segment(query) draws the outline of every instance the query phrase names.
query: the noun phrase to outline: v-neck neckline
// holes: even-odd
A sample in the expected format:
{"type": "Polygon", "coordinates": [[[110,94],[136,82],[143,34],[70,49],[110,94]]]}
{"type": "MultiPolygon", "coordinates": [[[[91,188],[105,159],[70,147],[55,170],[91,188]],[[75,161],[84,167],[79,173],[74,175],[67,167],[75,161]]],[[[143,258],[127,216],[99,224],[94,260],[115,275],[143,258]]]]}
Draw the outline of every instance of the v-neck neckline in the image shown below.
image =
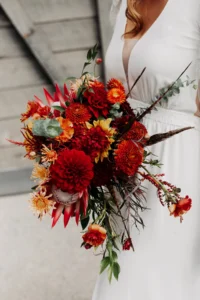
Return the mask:
{"type": "MultiPolygon", "coordinates": [[[[129,68],[130,60],[133,55],[133,54],[144,40],[148,37],[154,29],[154,28],[160,20],[165,14],[168,9],[170,4],[172,1],[173,0],[168,0],[166,4],[163,9],[159,15],[156,19],[144,34],[138,39],[137,40],[136,44],[135,44],[130,52],[128,59],[127,71],[126,69],[125,69],[123,61],[123,55],[125,42],[125,38],[123,36],[122,39],[123,44],[122,51],[122,60],[123,68],[126,80],[127,80],[127,85],[129,88],[129,68]]],[[[124,13],[123,12],[124,21],[122,25],[123,30],[122,35],[124,35],[126,28],[127,19],[126,16],[125,11],[127,7],[127,2],[128,1],[124,0],[124,5],[122,9],[124,13]]]]}

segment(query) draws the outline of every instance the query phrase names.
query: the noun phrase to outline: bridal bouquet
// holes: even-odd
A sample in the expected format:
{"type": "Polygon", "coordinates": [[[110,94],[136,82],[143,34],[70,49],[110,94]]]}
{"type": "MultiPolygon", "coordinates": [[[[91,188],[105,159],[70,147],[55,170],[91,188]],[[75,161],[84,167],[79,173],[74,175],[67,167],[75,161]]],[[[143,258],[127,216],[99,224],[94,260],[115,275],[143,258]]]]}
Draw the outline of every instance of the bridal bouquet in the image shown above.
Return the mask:
{"type": "Polygon", "coordinates": [[[101,263],[101,272],[108,268],[109,281],[114,277],[118,279],[120,267],[117,261],[118,255],[116,250],[125,250],[134,249],[130,231],[130,223],[144,225],[140,212],[146,209],[145,192],[142,183],[146,180],[155,186],[160,203],[168,208],[170,216],[181,217],[191,208],[191,198],[180,196],[180,189],[163,179],[163,174],[152,174],[148,167],[160,165],[158,160],[152,159],[147,147],[189,128],[149,136],[147,129],[141,122],[142,118],[153,109],[156,104],[166,95],[167,91],[149,107],[142,111],[132,110],[127,100],[129,95],[126,95],[123,84],[118,80],[113,78],[105,85],[93,74],[86,72],[85,68],[94,61],[96,66],[102,62],[101,58],[96,58],[98,52],[96,46],[88,51],[87,58],[80,78],[68,78],[69,86],[65,83],[62,92],[57,84],[53,96],[44,88],[47,105],[35,95],[35,100],[28,102],[27,111],[21,115],[21,121],[24,125],[21,131],[24,138],[24,142],[9,141],[25,148],[27,158],[35,161],[32,178],[35,182],[30,202],[32,208],[40,220],[47,214],[51,214],[53,228],[62,216],[65,228],[71,218],[75,218],[77,225],[80,223],[83,229],[82,244],[86,249],[95,248],[101,249],[103,256],[101,263]]]}

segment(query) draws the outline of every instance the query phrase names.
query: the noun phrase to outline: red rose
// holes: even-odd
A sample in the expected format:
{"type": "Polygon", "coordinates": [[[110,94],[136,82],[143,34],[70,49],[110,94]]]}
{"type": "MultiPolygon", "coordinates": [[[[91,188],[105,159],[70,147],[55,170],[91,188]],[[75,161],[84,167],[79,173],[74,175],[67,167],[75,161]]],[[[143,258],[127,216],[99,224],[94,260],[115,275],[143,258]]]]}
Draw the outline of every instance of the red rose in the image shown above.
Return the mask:
{"type": "Polygon", "coordinates": [[[57,159],[54,164],[50,166],[51,177],[52,183],[59,189],[63,191],[68,193],[73,194],[84,191],[90,184],[93,177],[93,165],[89,156],[82,151],[77,150],[73,149],[73,150],[66,149],[61,151],[57,159]]]}

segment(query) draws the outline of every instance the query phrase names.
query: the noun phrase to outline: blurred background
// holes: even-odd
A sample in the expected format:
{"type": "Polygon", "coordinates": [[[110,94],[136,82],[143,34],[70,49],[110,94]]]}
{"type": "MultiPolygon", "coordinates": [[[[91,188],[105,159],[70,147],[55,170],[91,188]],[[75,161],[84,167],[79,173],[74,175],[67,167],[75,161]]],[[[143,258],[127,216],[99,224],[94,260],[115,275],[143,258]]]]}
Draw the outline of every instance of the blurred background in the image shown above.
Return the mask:
{"type": "MultiPolygon", "coordinates": [[[[47,216],[41,223],[30,211],[28,200],[31,186],[30,178],[32,163],[24,158],[24,149],[8,143],[7,139],[22,141],[20,130],[20,113],[26,110],[26,103],[36,95],[43,100],[43,87],[48,88],[51,92],[53,83],[58,82],[61,86],[67,76],[79,76],[89,48],[93,47],[98,42],[100,46],[100,56],[104,57],[112,32],[109,20],[109,13],[112,0],[0,0],[0,156],[0,300],[56,300],[90,300],[99,268],[100,257],[94,256],[91,250],[86,251],[80,247],[81,241],[80,227],[76,227],[73,219],[66,231],[61,221],[53,231],[50,226],[50,220],[47,216]]],[[[103,66],[99,73],[102,77],[106,75],[103,66]]]]}

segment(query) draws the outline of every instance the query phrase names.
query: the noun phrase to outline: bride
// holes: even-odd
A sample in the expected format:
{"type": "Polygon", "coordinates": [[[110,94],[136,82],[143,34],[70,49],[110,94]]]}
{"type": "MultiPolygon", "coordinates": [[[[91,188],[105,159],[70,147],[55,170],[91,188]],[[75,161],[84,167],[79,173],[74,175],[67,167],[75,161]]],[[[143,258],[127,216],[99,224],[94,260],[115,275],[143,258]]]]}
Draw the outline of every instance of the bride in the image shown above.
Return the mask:
{"type": "Polygon", "coordinates": [[[162,101],[161,105],[143,120],[150,134],[167,131],[187,126],[195,126],[193,130],[180,134],[162,143],[152,146],[150,150],[157,155],[163,164],[159,173],[164,173],[167,180],[182,188],[183,194],[189,194],[194,202],[191,212],[185,218],[181,225],[176,218],[169,218],[169,213],[157,202],[154,188],[149,187],[147,194],[147,203],[149,210],[144,211],[142,216],[146,226],[144,230],[139,231],[134,228],[132,230],[132,237],[136,252],[122,251],[119,258],[121,269],[119,281],[113,281],[109,285],[106,271],[99,276],[93,294],[92,300],[200,300],[200,294],[200,157],[200,103],[197,91],[191,83],[187,84],[188,80],[198,80],[198,49],[200,54],[200,0],[115,0],[112,11],[117,13],[114,31],[106,56],[107,73],[109,78],[115,77],[123,82],[128,92],[136,79],[146,66],[146,71],[131,93],[129,101],[132,108],[148,106],[160,92],[160,89],[169,85],[177,78],[190,62],[192,63],[187,71],[182,77],[185,86],[177,90],[177,94],[162,101]]]}

